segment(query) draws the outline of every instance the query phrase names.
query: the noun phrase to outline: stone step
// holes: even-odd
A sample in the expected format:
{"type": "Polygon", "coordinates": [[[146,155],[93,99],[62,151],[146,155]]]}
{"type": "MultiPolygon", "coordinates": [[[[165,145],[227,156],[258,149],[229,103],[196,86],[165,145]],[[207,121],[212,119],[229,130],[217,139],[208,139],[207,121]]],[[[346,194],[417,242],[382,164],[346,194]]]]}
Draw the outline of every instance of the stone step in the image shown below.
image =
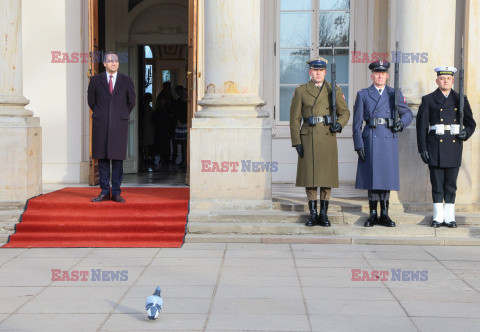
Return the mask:
{"type": "Polygon", "coordinates": [[[20,210],[23,212],[26,204],[25,201],[0,201],[0,211],[7,210],[20,210]]]}
{"type": "Polygon", "coordinates": [[[275,243],[298,244],[353,244],[376,245],[444,245],[452,246],[453,245],[463,245],[480,246],[480,238],[452,237],[424,237],[420,236],[414,237],[408,237],[398,236],[394,237],[354,236],[350,237],[346,236],[315,236],[305,235],[301,236],[295,235],[258,235],[228,234],[224,235],[220,234],[189,234],[185,238],[185,243],[275,243]]]}
{"type": "Polygon", "coordinates": [[[3,234],[7,233],[12,234],[15,230],[15,225],[18,223],[14,222],[4,222],[0,223],[0,233],[3,234]]]}
{"type": "Polygon", "coordinates": [[[11,209],[13,210],[0,210],[0,223],[7,222],[18,222],[20,219],[21,214],[22,216],[23,210],[17,210],[11,209]]]}
{"type": "Polygon", "coordinates": [[[194,222],[188,221],[187,226],[188,234],[206,234],[229,235],[236,234],[249,235],[307,235],[340,236],[349,237],[358,236],[417,237],[434,237],[438,236],[445,237],[480,237],[480,227],[469,226],[460,226],[455,229],[451,229],[444,227],[436,229],[425,225],[399,225],[393,228],[378,226],[368,228],[358,225],[338,225],[334,224],[330,227],[323,227],[317,226],[311,227],[307,227],[300,223],[230,223],[226,222],[220,223],[194,222]]]}
{"type": "MultiPolygon", "coordinates": [[[[329,212],[369,212],[369,207],[367,198],[331,198],[329,205],[329,212]]],[[[272,197],[273,208],[277,210],[286,211],[308,212],[308,204],[305,197],[303,199],[288,197],[272,197]]],[[[432,203],[408,203],[390,202],[389,210],[392,212],[401,212],[414,213],[419,212],[432,213],[433,209],[432,203]]],[[[456,204],[456,212],[466,212],[470,213],[475,212],[480,213],[480,204],[456,204]]],[[[380,209],[380,204],[378,204],[378,209],[380,209]]],[[[318,208],[320,204],[318,201],[318,208]]]]}
{"type": "MultiPolygon", "coordinates": [[[[255,223],[296,223],[303,224],[308,220],[309,216],[306,212],[269,210],[251,210],[229,211],[225,210],[209,211],[201,210],[203,211],[191,211],[188,217],[189,222],[227,223],[244,223],[248,224],[255,223]]],[[[430,225],[432,221],[432,213],[413,213],[391,212],[390,216],[398,225],[402,224],[421,225],[430,225]]],[[[367,212],[329,212],[329,219],[332,224],[354,224],[362,226],[369,215],[367,212]]],[[[457,213],[456,218],[457,224],[462,225],[480,225],[480,213],[457,213]]]]}
{"type": "Polygon", "coordinates": [[[0,246],[8,242],[8,237],[9,239],[10,234],[1,234],[0,232],[0,246]]]}

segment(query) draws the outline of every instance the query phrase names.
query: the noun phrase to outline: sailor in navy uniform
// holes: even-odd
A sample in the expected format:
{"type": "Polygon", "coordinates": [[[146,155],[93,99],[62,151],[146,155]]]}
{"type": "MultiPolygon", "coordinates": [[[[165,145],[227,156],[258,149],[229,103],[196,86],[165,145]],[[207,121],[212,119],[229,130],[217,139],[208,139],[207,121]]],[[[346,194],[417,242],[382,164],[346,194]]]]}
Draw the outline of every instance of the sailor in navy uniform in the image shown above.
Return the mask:
{"type": "Polygon", "coordinates": [[[357,174],[355,188],[359,189],[368,190],[370,215],[363,226],[370,227],[378,224],[389,227],[395,227],[395,222],[388,216],[389,196],[391,190],[399,190],[399,160],[398,141],[400,132],[411,123],[413,116],[400,90],[398,99],[399,113],[399,120],[395,125],[393,115],[395,107],[395,90],[387,85],[389,62],[378,61],[370,64],[369,68],[372,72],[371,76],[373,83],[370,87],[358,91],[355,103],[352,129],[353,133],[354,147],[358,155],[357,174]],[[380,218],[377,214],[377,205],[380,200],[381,209],[380,218]]]}
{"type": "Polygon", "coordinates": [[[443,225],[452,228],[456,228],[455,209],[456,183],[462,158],[463,142],[469,139],[475,131],[476,124],[473,118],[471,107],[466,96],[464,98],[464,113],[463,124],[464,128],[460,130],[459,94],[452,89],[456,68],[446,66],[434,68],[437,75],[436,82],[439,88],[422,98],[417,117],[417,138],[418,150],[424,163],[429,166],[433,203],[433,221],[431,226],[436,228],[443,225]]]}

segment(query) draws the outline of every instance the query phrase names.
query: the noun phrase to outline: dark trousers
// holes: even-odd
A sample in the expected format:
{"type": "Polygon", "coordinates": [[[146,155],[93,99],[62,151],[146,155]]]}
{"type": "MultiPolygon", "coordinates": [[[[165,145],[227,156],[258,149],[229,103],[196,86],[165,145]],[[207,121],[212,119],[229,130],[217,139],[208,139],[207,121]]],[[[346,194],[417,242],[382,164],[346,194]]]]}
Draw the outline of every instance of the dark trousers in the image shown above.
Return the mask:
{"type": "Polygon", "coordinates": [[[111,192],[113,196],[118,196],[121,192],[120,188],[123,176],[123,160],[105,159],[98,159],[99,171],[99,179],[101,191],[101,194],[106,195],[110,195],[110,163],[112,167],[112,174],[111,179],[112,185],[111,192]]]}
{"type": "Polygon", "coordinates": [[[368,190],[368,197],[370,201],[382,201],[389,200],[390,194],[390,190],[368,190]]]}
{"type": "Polygon", "coordinates": [[[430,174],[430,179],[432,187],[432,195],[433,203],[443,203],[454,204],[455,202],[456,192],[457,188],[456,184],[459,171],[459,167],[448,168],[444,168],[429,166],[430,174]]]}

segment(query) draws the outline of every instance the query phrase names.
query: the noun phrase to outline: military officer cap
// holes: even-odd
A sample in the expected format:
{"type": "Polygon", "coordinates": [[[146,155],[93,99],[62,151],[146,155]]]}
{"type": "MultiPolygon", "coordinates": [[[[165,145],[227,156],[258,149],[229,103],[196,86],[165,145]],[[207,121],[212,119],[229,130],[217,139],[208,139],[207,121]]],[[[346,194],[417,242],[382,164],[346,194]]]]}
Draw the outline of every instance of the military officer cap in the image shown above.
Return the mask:
{"type": "Polygon", "coordinates": [[[309,67],[315,69],[326,69],[326,68],[328,61],[322,57],[319,56],[306,62],[309,64],[309,67]]]}
{"type": "Polygon", "coordinates": [[[390,63],[385,61],[380,60],[375,62],[374,62],[369,65],[369,69],[375,72],[386,72],[390,66],[390,63]]]}
{"type": "Polygon", "coordinates": [[[442,66],[434,69],[435,72],[437,72],[437,76],[444,75],[450,75],[454,76],[454,73],[458,70],[454,67],[446,66],[442,66]]]}

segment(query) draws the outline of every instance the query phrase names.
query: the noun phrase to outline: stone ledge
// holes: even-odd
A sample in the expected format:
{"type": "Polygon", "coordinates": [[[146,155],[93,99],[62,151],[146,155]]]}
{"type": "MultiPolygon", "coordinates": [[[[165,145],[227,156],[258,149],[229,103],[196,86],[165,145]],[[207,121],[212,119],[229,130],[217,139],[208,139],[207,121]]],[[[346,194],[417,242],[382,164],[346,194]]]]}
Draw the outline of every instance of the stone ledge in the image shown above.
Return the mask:
{"type": "Polygon", "coordinates": [[[480,246],[480,238],[475,239],[458,237],[443,238],[435,237],[364,237],[360,236],[352,237],[330,236],[306,236],[284,235],[249,235],[193,234],[188,234],[185,239],[185,243],[272,243],[295,244],[350,244],[373,245],[410,245],[465,246],[480,246]]]}

